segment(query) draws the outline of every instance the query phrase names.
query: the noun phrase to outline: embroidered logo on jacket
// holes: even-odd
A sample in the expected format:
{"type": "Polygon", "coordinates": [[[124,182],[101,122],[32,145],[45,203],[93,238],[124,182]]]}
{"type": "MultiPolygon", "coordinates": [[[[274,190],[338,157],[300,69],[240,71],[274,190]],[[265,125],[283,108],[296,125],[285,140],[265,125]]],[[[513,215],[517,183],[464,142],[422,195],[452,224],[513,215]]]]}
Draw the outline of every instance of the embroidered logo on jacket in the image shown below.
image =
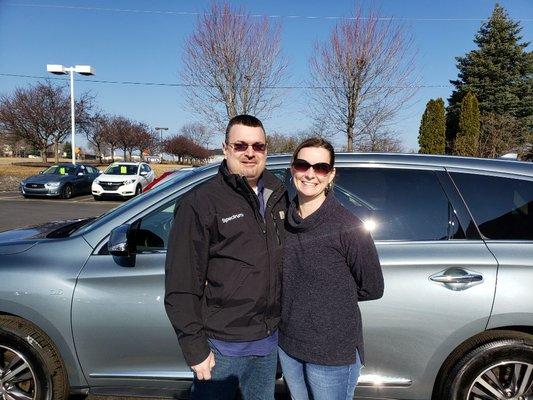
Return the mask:
{"type": "Polygon", "coordinates": [[[222,217],[222,221],[224,224],[233,220],[244,217],[244,214],[242,213],[238,213],[240,214],[235,214],[229,217],[223,218],[222,217]]]}

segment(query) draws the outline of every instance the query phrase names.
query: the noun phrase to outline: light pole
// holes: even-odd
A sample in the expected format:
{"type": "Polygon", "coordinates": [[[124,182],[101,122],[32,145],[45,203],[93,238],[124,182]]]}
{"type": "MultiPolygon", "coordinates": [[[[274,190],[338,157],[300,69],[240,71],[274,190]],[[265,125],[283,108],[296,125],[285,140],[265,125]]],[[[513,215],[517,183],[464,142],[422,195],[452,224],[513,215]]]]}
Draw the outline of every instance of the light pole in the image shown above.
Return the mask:
{"type": "Polygon", "coordinates": [[[70,73],[70,88],[71,110],[71,141],[72,163],[76,165],[75,150],[75,113],[74,90],[74,71],[82,75],[94,75],[95,71],[93,67],[86,65],[78,65],[71,67],[66,67],[62,65],[52,64],[47,64],[47,72],[61,75],[70,73]]]}
{"type": "Polygon", "coordinates": [[[154,129],[160,133],[160,155],[161,163],[163,160],[163,146],[162,133],[164,129],[165,131],[169,129],[168,127],[155,127],[154,129]]]}

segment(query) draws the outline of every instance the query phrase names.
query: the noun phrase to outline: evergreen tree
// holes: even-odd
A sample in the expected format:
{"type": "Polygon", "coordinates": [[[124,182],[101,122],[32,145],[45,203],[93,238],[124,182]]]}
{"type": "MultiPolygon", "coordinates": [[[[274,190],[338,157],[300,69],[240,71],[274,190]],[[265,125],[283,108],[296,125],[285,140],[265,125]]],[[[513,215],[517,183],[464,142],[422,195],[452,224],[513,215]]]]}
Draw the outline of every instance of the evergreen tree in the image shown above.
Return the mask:
{"type": "Polygon", "coordinates": [[[452,142],[457,131],[459,111],[461,102],[467,92],[472,92],[477,97],[481,114],[485,115],[491,113],[501,115],[510,115],[517,118],[526,118],[525,124],[531,125],[533,110],[533,53],[524,51],[529,43],[521,42],[522,38],[520,34],[522,28],[519,23],[511,20],[504,8],[496,4],[489,20],[483,24],[475,37],[474,41],[478,48],[469,52],[463,57],[457,57],[458,79],[450,82],[456,87],[449,99],[447,141],[452,142]]]}
{"type": "Polygon", "coordinates": [[[480,131],[480,113],[478,101],[475,95],[468,91],[461,104],[457,136],[454,145],[455,154],[463,156],[477,156],[478,154],[480,131]]]}
{"type": "Polygon", "coordinates": [[[435,100],[431,100],[427,103],[425,111],[422,117],[418,138],[419,144],[419,153],[428,154],[444,154],[445,150],[445,135],[446,125],[444,101],[440,98],[435,100]]]}

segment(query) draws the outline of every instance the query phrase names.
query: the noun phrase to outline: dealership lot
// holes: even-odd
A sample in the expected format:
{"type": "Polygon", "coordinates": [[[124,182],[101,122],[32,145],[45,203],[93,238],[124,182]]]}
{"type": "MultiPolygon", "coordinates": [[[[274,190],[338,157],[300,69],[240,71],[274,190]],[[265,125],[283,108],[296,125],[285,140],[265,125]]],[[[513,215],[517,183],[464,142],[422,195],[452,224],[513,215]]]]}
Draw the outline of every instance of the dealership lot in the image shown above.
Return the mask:
{"type": "Polygon", "coordinates": [[[107,201],[95,202],[91,195],[79,196],[74,197],[68,200],[41,198],[31,198],[25,199],[17,192],[0,192],[0,231],[58,220],[62,220],[98,216],[115,207],[123,203],[122,201],[107,201]]]}

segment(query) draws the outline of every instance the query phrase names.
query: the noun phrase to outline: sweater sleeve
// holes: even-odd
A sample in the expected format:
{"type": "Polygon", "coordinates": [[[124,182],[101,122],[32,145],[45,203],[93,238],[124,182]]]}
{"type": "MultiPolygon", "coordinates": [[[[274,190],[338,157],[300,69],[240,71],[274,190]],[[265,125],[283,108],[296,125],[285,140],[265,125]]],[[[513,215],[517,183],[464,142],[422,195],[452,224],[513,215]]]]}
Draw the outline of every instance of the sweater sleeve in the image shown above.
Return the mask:
{"type": "Polygon", "coordinates": [[[343,232],[342,242],[346,251],[346,259],[357,286],[358,301],[363,301],[379,299],[383,296],[384,286],[384,282],[380,262],[374,242],[369,232],[363,227],[362,223],[358,223],[357,225],[343,232]]]}
{"type": "Polygon", "coordinates": [[[201,308],[201,299],[204,291],[209,257],[209,230],[195,206],[194,197],[189,197],[182,200],[175,210],[175,215],[168,241],[168,247],[165,265],[165,308],[170,321],[177,334],[179,343],[186,361],[191,366],[199,364],[208,357],[210,350],[204,330],[201,308]]]}

